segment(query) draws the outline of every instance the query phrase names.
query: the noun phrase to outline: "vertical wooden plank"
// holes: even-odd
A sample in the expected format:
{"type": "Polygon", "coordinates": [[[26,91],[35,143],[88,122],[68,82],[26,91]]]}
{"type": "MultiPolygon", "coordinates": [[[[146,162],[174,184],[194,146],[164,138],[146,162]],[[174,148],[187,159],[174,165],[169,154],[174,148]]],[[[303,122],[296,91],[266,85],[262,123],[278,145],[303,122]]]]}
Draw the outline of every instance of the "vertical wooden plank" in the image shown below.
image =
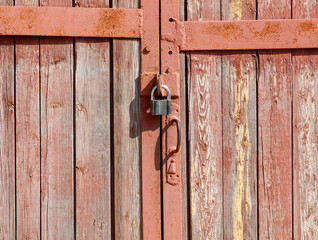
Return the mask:
{"type": "MultiPolygon", "coordinates": [[[[0,190],[1,194],[0,199],[0,239],[15,239],[15,161],[15,107],[14,84],[14,44],[13,37],[0,37],[0,66],[1,70],[0,75],[0,190]]],[[[1,0],[0,5],[9,6],[13,4],[13,0],[1,0]]]]}
{"type": "Polygon", "coordinates": [[[89,237],[96,239],[111,239],[111,193],[110,164],[111,160],[110,151],[110,80],[109,57],[109,41],[102,39],[76,39],[76,59],[77,63],[76,72],[76,209],[77,239],[86,239],[89,237]]]}
{"type": "MultiPolygon", "coordinates": [[[[294,146],[293,154],[294,172],[293,176],[294,190],[294,239],[318,239],[318,163],[317,159],[318,153],[318,125],[317,121],[318,117],[318,84],[317,80],[318,74],[318,50],[315,49],[311,50],[296,50],[292,52],[293,68],[293,148],[294,146]]],[[[318,18],[318,6],[316,1],[312,0],[305,1],[295,0],[293,3],[293,18],[299,19],[314,18],[318,18]]]]}
{"type": "MultiPolygon", "coordinates": [[[[39,38],[35,37],[16,37],[16,185],[17,227],[17,239],[40,239],[40,217],[40,203],[41,205],[40,196],[40,115],[39,62],[39,38]]],[[[20,6],[25,5],[38,6],[38,0],[16,0],[15,5],[20,6]]]]}
{"type": "MultiPolygon", "coordinates": [[[[259,58],[258,107],[259,113],[258,117],[259,124],[258,128],[259,136],[258,140],[259,146],[258,164],[259,214],[259,239],[292,239],[292,141],[291,122],[292,118],[291,97],[291,56],[290,51],[259,51],[259,58]]],[[[291,17],[291,1],[287,0],[279,1],[272,1],[258,0],[258,19],[287,19],[291,17]]]]}
{"type": "MultiPolygon", "coordinates": [[[[257,137],[257,115],[256,86],[257,58],[254,51],[246,52],[237,52],[226,53],[225,51],[222,56],[222,73],[223,117],[223,182],[224,198],[223,202],[224,214],[224,239],[257,239],[257,137]]],[[[222,20],[240,20],[255,19],[256,15],[256,1],[228,0],[222,0],[222,20]]]]}
{"type": "MultiPolygon", "coordinates": [[[[180,179],[181,173],[182,156],[179,145],[176,149],[176,144],[179,143],[179,134],[181,122],[181,106],[180,93],[176,97],[171,99],[171,115],[161,117],[162,129],[162,202],[163,212],[162,210],[163,222],[163,238],[181,240],[182,238],[182,184],[180,179]]],[[[180,56],[177,44],[170,40],[169,34],[177,28],[176,22],[172,19],[179,19],[179,1],[161,0],[161,20],[160,24],[161,30],[161,73],[164,78],[166,77],[174,80],[180,87],[180,56]]],[[[175,91],[177,87],[167,84],[171,91],[175,91]]]]}
{"type": "MultiPolygon", "coordinates": [[[[76,233],[77,239],[111,239],[111,160],[110,123],[111,115],[110,106],[111,102],[110,93],[110,45],[108,39],[96,39],[78,38],[75,45],[76,55],[76,163],[76,233]]],[[[81,0],[77,2],[77,6],[84,7],[108,7],[109,0],[81,0]]]]}
{"type": "MultiPolygon", "coordinates": [[[[221,54],[217,52],[205,52],[203,53],[190,53],[188,59],[188,78],[189,100],[189,137],[190,193],[190,203],[191,235],[192,239],[223,239],[223,212],[222,205],[223,201],[222,190],[222,108],[221,85],[221,54]]],[[[220,1],[202,1],[192,0],[187,2],[188,20],[220,20],[220,1]]]]}
{"type": "Polygon", "coordinates": [[[223,173],[224,207],[224,239],[257,239],[257,167],[256,160],[257,156],[256,145],[256,67],[257,69],[256,56],[251,52],[237,52],[232,55],[222,55],[223,108],[223,173]]]}
{"type": "MultiPolygon", "coordinates": [[[[113,68],[114,76],[113,83],[114,93],[113,97],[114,109],[114,139],[114,173],[115,225],[115,239],[142,239],[141,232],[141,176],[140,171],[141,167],[140,150],[140,98],[139,94],[140,84],[140,46],[138,40],[113,40],[113,68]]],[[[123,1],[113,0],[113,8],[138,8],[139,2],[138,0],[123,1]]]]}
{"type": "Polygon", "coordinates": [[[40,132],[39,101],[39,42],[38,38],[27,37],[23,38],[16,38],[16,177],[17,207],[17,239],[40,239],[40,132]]]}
{"type": "MultiPolygon", "coordinates": [[[[40,55],[41,117],[41,217],[41,221],[42,238],[47,239],[74,239],[74,163],[73,136],[73,43],[72,38],[40,38],[40,55]]],[[[52,7],[57,6],[72,7],[72,0],[63,1],[55,0],[40,0],[41,6],[52,7]]]]}
{"type": "MultiPolygon", "coordinates": [[[[187,83],[186,60],[186,53],[180,51],[180,95],[180,108],[184,110],[181,113],[181,130],[182,134],[181,145],[181,177],[182,199],[182,229],[183,233],[182,234],[183,240],[189,239],[188,234],[188,208],[189,204],[188,199],[188,175],[187,170],[188,172],[187,145],[188,138],[187,127],[187,118],[188,114],[186,110],[187,108],[187,83]]],[[[185,0],[179,0],[179,9],[180,21],[185,21],[186,15],[185,7],[186,3],[185,0]]]]}

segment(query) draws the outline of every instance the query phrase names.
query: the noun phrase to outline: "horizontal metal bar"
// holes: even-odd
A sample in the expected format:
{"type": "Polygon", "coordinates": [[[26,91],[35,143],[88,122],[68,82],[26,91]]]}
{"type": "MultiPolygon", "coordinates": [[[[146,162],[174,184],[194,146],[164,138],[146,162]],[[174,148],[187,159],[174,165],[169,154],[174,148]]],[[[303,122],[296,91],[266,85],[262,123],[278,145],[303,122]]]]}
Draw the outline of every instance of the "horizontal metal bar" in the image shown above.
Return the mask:
{"type": "Polygon", "coordinates": [[[0,7],[0,35],[15,35],[38,36],[50,36],[73,37],[94,37],[117,38],[141,38],[142,18],[142,11],[137,9],[124,9],[76,8],[52,7],[0,7]]]}
{"type": "Polygon", "coordinates": [[[180,49],[185,51],[194,50],[241,50],[264,49],[295,49],[318,48],[318,19],[302,20],[292,19],[294,20],[266,20],[244,21],[226,21],[204,22],[192,21],[194,22],[183,22],[179,23],[179,27],[180,31],[179,36],[182,36],[182,40],[179,41],[180,49]]]}

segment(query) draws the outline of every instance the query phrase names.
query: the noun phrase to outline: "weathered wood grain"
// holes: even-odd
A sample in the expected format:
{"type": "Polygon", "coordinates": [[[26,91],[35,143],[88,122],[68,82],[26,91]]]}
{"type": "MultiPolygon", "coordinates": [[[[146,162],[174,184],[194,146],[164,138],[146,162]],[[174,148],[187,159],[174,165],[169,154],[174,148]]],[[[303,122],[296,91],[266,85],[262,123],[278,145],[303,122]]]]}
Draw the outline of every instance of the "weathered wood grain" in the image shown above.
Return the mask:
{"type": "MultiPolygon", "coordinates": [[[[223,184],[224,198],[223,202],[224,216],[224,239],[257,239],[257,137],[257,111],[256,90],[257,58],[254,51],[249,52],[223,52],[222,59],[222,77],[223,117],[223,184]]],[[[228,0],[222,0],[222,20],[247,20],[255,19],[256,1],[228,0]]]]}
{"type": "MultiPolygon", "coordinates": [[[[259,136],[258,141],[258,147],[259,151],[258,159],[259,219],[259,239],[292,239],[292,130],[291,79],[291,52],[287,50],[281,51],[277,50],[275,51],[259,51],[259,58],[258,102],[258,120],[259,124],[258,129],[259,136]]],[[[258,19],[287,19],[291,17],[291,1],[287,0],[279,1],[272,1],[258,0],[258,19]]]]}
{"type": "MultiPolygon", "coordinates": [[[[294,239],[299,239],[303,240],[312,239],[318,239],[318,156],[318,131],[317,133],[318,125],[317,121],[318,117],[318,84],[317,80],[318,74],[318,51],[316,50],[298,50],[292,52],[293,70],[293,158],[294,172],[293,176],[294,190],[294,239]]],[[[293,18],[303,19],[304,18],[318,18],[318,6],[315,0],[306,1],[296,0],[293,3],[293,18]]]]}
{"type": "Polygon", "coordinates": [[[223,173],[224,209],[224,239],[257,239],[257,156],[256,133],[257,129],[256,108],[256,70],[257,66],[256,57],[252,52],[237,52],[232,55],[222,55],[222,62],[223,104],[223,173]]]}
{"type": "MultiPolygon", "coordinates": [[[[40,96],[39,57],[39,38],[35,37],[17,37],[16,40],[16,182],[17,230],[17,239],[40,239],[41,215],[40,185],[41,178],[40,173],[40,112],[40,96]]],[[[39,1],[31,0],[16,0],[14,5],[30,5],[37,6],[39,1]]]]}
{"type": "Polygon", "coordinates": [[[70,39],[66,38],[62,39],[50,38],[41,38],[40,43],[41,57],[40,55],[41,99],[41,191],[42,235],[43,239],[51,239],[55,238],[62,239],[72,239],[74,234],[74,186],[73,181],[74,177],[73,158],[73,76],[73,51],[70,39]]]}
{"type": "MultiPolygon", "coordinates": [[[[0,193],[1,191],[0,200],[0,239],[15,239],[15,161],[15,107],[14,84],[14,44],[13,37],[0,37],[0,65],[1,69],[0,76],[0,193]]],[[[8,6],[13,4],[13,0],[1,0],[0,5],[8,6]]]]}
{"type": "MultiPolygon", "coordinates": [[[[40,104],[39,100],[40,96],[39,83],[39,39],[35,37],[17,37],[16,40],[16,182],[17,228],[17,239],[40,239],[40,149],[40,104]]],[[[15,6],[27,5],[38,6],[38,1],[32,0],[15,0],[15,6]]]]}
{"type": "MultiPolygon", "coordinates": [[[[141,180],[140,135],[140,97],[139,93],[140,85],[140,48],[139,41],[135,40],[113,40],[113,65],[114,73],[113,86],[114,92],[113,96],[114,112],[114,142],[114,175],[115,223],[115,239],[142,239],[141,230],[141,180]]],[[[139,1],[135,0],[125,1],[113,0],[113,8],[138,8],[139,1]]]]}
{"type": "MultiPolygon", "coordinates": [[[[73,130],[73,42],[71,38],[48,38],[44,37],[40,39],[40,59],[41,113],[41,217],[42,238],[47,239],[74,239],[74,165],[73,130]]],[[[51,0],[49,1],[41,0],[41,6],[48,6],[52,7],[57,6],[72,7],[72,0],[65,1],[51,0]]]]}
{"type": "MultiPolygon", "coordinates": [[[[112,225],[111,218],[111,133],[110,125],[111,113],[110,78],[110,44],[108,39],[98,39],[78,38],[75,40],[76,62],[76,134],[76,233],[77,239],[111,239],[111,229],[112,225]]],[[[108,0],[79,0],[76,5],[83,7],[108,7],[108,0]]]]}
{"type": "Polygon", "coordinates": [[[294,143],[294,235],[295,239],[314,239],[318,238],[318,183],[317,179],[318,171],[318,165],[317,161],[318,151],[317,128],[318,130],[317,118],[318,86],[317,82],[318,68],[318,58],[315,52],[293,52],[293,65],[294,69],[293,73],[294,79],[293,95],[294,105],[293,111],[294,143]]]}
{"type": "MultiPolygon", "coordinates": [[[[221,78],[221,54],[217,52],[194,53],[188,54],[188,74],[189,104],[189,157],[190,199],[191,239],[223,239],[223,210],[222,205],[223,201],[222,184],[222,111],[221,78]]],[[[220,2],[216,1],[203,1],[190,0],[187,7],[188,20],[220,20],[220,2]]]]}
{"type": "Polygon", "coordinates": [[[258,98],[259,102],[259,159],[259,163],[258,167],[259,171],[259,233],[260,239],[292,239],[292,157],[291,116],[291,89],[290,52],[273,52],[260,53],[260,65],[259,94],[258,98]]]}
{"type": "Polygon", "coordinates": [[[39,97],[39,38],[26,37],[24,38],[16,38],[16,170],[17,214],[17,239],[40,239],[40,119],[39,112],[40,108],[39,97]]]}

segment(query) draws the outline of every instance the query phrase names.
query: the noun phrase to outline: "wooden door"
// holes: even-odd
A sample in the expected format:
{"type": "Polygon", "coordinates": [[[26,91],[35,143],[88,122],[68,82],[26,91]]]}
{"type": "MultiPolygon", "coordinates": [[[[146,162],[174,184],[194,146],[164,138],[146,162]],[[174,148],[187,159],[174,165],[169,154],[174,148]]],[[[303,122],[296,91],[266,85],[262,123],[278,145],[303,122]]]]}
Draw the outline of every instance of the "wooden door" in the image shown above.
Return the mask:
{"type": "MultiPolygon", "coordinates": [[[[139,89],[140,85],[140,43],[139,39],[115,40],[107,38],[93,38],[1,36],[0,41],[0,219],[0,239],[10,240],[22,239],[142,239],[141,187],[141,132],[140,128],[141,114],[139,89]]],[[[2,0],[0,4],[6,6],[21,6],[101,8],[139,8],[139,0],[124,1],[93,0],[64,1],[2,0]]]]}
{"type": "MultiPolygon", "coordinates": [[[[318,208],[318,178],[318,159],[316,151],[318,144],[316,136],[317,128],[317,53],[316,49],[306,50],[255,50],[240,51],[193,51],[187,53],[185,75],[187,79],[186,93],[182,96],[187,99],[187,115],[182,119],[188,123],[187,130],[188,175],[184,174],[188,181],[187,206],[188,218],[183,219],[184,224],[188,219],[188,227],[183,230],[183,235],[193,239],[318,239],[318,208]]],[[[212,1],[187,0],[186,12],[188,21],[204,21],[284,19],[299,19],[316,18],[318,6],[315,1],[265,1],[261,0],[243,1],[230,0],[212,1]]]]}
{"type": "Polygon", "coordinates": [[[0,239],[189,239],[318,239],[317,122],[317,87],[318,9],[315,0],[286,0],[186,0],[175,1],[167,0],[112,0],[49,0],[0,0],[0,239]],[[163,83],[171,90],[172,114],[160,117],[150,115],[150,92],[156,86],[160,88],[163,83]]]}

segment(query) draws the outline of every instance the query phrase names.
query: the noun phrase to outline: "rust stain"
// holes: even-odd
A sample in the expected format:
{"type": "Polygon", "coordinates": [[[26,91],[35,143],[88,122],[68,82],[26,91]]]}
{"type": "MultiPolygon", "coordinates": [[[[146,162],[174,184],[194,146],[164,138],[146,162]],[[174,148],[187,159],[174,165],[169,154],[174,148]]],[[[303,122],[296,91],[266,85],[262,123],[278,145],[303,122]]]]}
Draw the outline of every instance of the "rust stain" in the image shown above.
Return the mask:
{"type": "Polygon", "coordinates": [[[98,23],[96,29],[96,33],[102,35],[110,31],[108,30],[110,29],[114,30],[119,27],[118,26],[122,25],[122,20],[126,17],[126,13],[123,11],[119,9],[116,11],[101,11],[98,23]]]}
{"type": "Polygon", "coordinates": [[[297,28],[297,29],[299,32],[300,33],[308,32],[313,33],[315,32],[315,26],[312,21],[307,21],[299,23],[298,27],[297,28]]]}
{"type": "Polygon", "coordinates": [[[267,22],[266,21],[265,26],[262,30],[263,31],[257,32],[253,32],[253,33],[256,38],[262,38],[262,39],[267,37],[271,37],[276,40],[280,39],[279,38],[280,30],[280,25],[279,23],[275,23],[267,22]]]}
{"type": "Polygon", "coordinates": [[[27,28],[30,29],[33,27],[35,22],[36,22],[38,16],[37,15],[33,9],[22,9],[19,17],[21,21],[27,23],[27,28]]]}
{"type": "Polygon", "coordinates": [[[54,31],[55,35],[60,36],[66,35],[66,32],[64,26],[60,25],[56,27],[55,27],[54,31]]]}
{"type": "Polygon", "coordinates": [[[205,31],[203,31],[204,33],[209,34],[218,35],[224,37],[222,38],[231,39],[235,39],[243,36],[243,31],[239,26],[237,23],[228,23],[220,25],[216,24],[212,24],[207,27],[205,31]]]}

